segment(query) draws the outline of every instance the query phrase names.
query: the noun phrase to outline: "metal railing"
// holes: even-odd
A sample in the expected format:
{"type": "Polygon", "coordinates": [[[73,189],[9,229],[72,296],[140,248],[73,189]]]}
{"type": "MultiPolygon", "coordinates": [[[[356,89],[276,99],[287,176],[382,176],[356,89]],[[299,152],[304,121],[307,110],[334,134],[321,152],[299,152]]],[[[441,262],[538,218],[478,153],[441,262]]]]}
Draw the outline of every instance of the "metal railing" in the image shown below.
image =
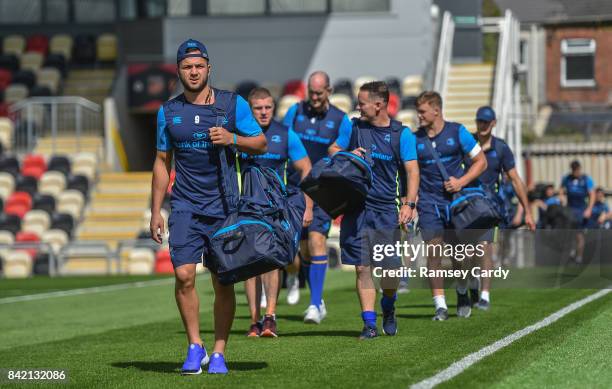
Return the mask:
{"type": "Polygon", "coordinates": [[[15,127],[13,150],[17,152],[31,152],[36,145],[39,138],[44,137],[50,137],[52,152],[57,148],[57,137],[73,137],[79,152],[81,145],[81,138],[90,135],[103,135],[101,111],[101,106],[82,97],[74,96],[57,96],[55,97],[40,97],[28,98],[13,105],[9,110],[14,121],[15,127]]]}
{"type": "Polygon", "coordinates": [[[506,140],[516,157],[516,165],[520,175],[524,174],[522,155],[522,144],[521,140],[522,126],[520,95],[520,85],[517,78],[520,59],[520,23],[508,9],[499,23],[499,39],[493,96],[493,106],[497,116],[496,135],[506,140]]]}
{"type": "Polygon", "coordinates": [[[434,78],[434,90],[441,94],[443,98],[445,97],[448,83],[448,75],[452,57],[452,52],[454,36],[455,24],[449,11],[445,11],[443,15],[442,25],[441,29],[437,56],[436,59],[436,66],[434,78]]]}

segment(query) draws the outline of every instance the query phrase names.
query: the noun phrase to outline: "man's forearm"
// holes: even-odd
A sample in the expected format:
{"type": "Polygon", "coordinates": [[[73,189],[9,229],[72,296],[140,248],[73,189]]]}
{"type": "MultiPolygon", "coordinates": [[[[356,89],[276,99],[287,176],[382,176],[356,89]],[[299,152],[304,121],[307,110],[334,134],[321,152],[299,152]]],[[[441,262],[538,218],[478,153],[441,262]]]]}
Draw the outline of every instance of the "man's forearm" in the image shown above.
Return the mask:
{"type": "Polygon", "coordinates": [[[257,155],[264,154],[267,149],[267,143],[264,135],[262,134],[255,136],[251,137],[234,134],[236,141],[236,147],[239,151],[244,152],[251,155],[257,155]]]}
{"type": "Polygon", "coordinates": [[[153,170],[152,185],[152,196],[151,209],[152,213],[160,212],[163,201],[170,181],[169,176],[169,172],[165,165],[163,161],[156,159],[153,170]]]}

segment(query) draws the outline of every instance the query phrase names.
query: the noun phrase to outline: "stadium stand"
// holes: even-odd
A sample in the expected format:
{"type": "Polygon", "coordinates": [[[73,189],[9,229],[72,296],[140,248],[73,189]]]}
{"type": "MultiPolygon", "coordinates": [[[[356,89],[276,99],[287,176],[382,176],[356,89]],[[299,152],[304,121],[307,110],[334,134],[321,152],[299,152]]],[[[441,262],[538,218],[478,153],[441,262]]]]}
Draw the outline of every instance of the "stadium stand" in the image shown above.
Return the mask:
{"type": "Polygon", "coordinates": [[[6,278],[25,278],[29,276],[32,272],[33,264],[33,260],[29,253],[24,251],[18,250],[9,250],[3,257],[3,273],[6,278]]]}

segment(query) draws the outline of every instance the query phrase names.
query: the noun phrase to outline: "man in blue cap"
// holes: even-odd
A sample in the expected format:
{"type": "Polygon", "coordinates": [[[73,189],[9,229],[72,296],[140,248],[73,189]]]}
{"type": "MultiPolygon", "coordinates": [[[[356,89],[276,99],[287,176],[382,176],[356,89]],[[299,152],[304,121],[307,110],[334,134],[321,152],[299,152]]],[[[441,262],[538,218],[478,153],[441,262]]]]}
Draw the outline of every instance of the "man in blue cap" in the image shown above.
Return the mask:
{"type": "MultiPolygon", "coordinates": [[[[500,201],[496,202],[501,207],[500,211],[505,220],[497,227],[506,228],[511,227],[511,215],[506,215],[508,210],[504,209],[503,202],[500,192],[502,182],[503,172],[507,174],[524,212],[525,225],[531,230],[535,230],[535,223],[528,202],[526,186],[518,174],[516,167],[513,153],[507,144],[501,139],[491,134],[496,125],[496,113],[489,105],[478,108],[476,115],[477,135],[478,141],[485,155],[487,162],[487,168],[479,177],[480,182],[487,191],[500,201]]],[[[490,293],[491,279],[486,277],[482,279],[482,293],[478,299],[478,279],[470,280],[470,291],[472,302],[478,309],[488,310],[490,306],[490,293]]],[[[485,245],[481,269],[486,270],[491,270],[493,266],[492,257],[495,227],[481,237],[481,242],[485,245]]]]}
{"type": "MultiPolygon", "coordinates": [[[[150,231],[152,239],[161,244],[165,224],[159,211],[167,188],[173,157],[176,172],[171,201],[171,214],[168,222],[170,252],[176,278],[175,297],[187,335],[189,344],[187,356],[182,368],[182,374],[199,374],[209,358],[199,333],[199,299],[195,289],[196,264],[207,261],[210,249],[210,238],[234,209],[239,195],[235,163],[235,149],[251,154],[264,154],[267,147],[265,136],[252,115],[248,103],[242,98],[234,93],[213,88],[209,84],[210,64],[206,47],[199,41],[190,39],[181,44],[177,52],[178,76],[185,90],[182,94],[164,103],[159,110],[157,120],[157,153],[153,168],[152,198],[150,231]],[[224,176],[228,185],[222,185],[224,176]],[[225,154],[220,152],[225,147],[225,154]]],[[[235,313],[235,297],[233,285],[223,286],[213,274],[212,281],[215,293],[214,310],[215,341],[208,372],[222,374],[228,372],[223,355],[235,313]]]]}

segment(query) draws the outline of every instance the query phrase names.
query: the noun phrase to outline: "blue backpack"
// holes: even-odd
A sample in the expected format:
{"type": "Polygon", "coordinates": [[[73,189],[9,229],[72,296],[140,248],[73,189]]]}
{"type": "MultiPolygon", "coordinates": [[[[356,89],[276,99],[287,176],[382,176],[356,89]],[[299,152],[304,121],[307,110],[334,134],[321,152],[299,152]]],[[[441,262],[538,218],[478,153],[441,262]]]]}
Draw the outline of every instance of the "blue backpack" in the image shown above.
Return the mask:
{"type": "MultiPolygon", "coordinates": [[[[209,270],[216,275],[220,283],[227,285],[242,281],[273,270],[285,267],[293,261],[298,249],[298,232],[293,228],[292,217],[300,217],[295,213],[289,212],[286,188],[277,172],[267,167],[252,166],[241,172],[243,180],[242,192],[235,211],[229,215],[220,229],[215,232],[211,238],[211,260],[207,262],[209,270]]],[[[226,181],[228,168],[225,149],[223,146],[219,151],[223,178],[222,188],[230,187],[226,181]]]]}
{"type": "MultiPolygon", "coordinates": [[[[335,218],[347,212],[358,209],[363,209],[368,192],[372,184],[372,160],[369,152],[362,158],[350,152],[340,150],[331,157],[323,158],[313,165],[311,171],[300,184],[301,189],[321,207],[331,218],[335,218]]],[[[365,148],[373,142],[369,131],[355,126],[358,132],[357,137],[358,146],[365,148]]]]}

